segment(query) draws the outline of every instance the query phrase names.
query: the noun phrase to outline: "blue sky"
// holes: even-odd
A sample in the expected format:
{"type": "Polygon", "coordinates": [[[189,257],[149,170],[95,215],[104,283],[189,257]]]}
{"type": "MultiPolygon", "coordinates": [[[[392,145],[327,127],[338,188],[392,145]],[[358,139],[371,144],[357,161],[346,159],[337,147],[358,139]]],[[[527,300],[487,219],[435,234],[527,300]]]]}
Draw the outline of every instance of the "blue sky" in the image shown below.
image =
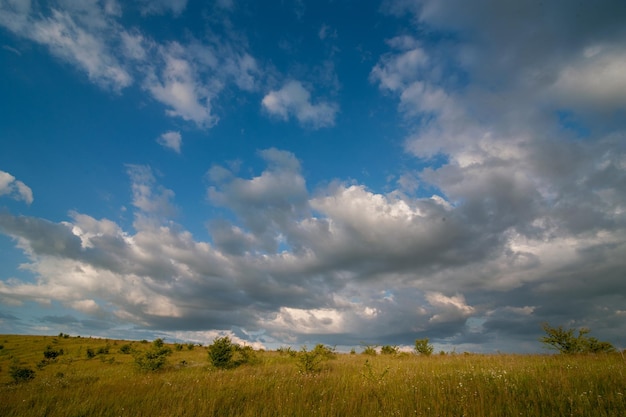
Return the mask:
{"type": "Polygon", "coordinates": [[[460,0],[306,1],[77,0],[0,0],[0,333],[74,334],[135,339],[165,338],[206,343],[223,334],[258,348],[323,343],[348,348],[362,343],[410,346],[416,338],[429,337],[438,350],[540,352],[541,323],[592,328],[592,335],[622,347],[626,346],[626,114],[626,6],[620,1],[579,2],[486,0],[469,3],[460,0]]]}

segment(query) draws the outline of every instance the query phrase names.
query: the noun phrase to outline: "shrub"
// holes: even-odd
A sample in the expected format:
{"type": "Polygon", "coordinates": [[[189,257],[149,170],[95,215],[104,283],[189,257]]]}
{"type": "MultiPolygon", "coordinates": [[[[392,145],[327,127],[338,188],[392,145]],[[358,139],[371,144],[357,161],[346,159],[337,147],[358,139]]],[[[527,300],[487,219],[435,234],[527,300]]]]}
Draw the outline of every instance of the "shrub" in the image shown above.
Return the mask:
{"type": "Polygon", "coordinates": [[[579,329],[577,337],[574,334],[574,329],[565,329],[561,326],[557,327],[552,327],[545,322],[541,327],[548,334],[540,339],[548,348],[557,350],[561,353],[565,354],[588,353],[608,353],[616,351],[613,345],[608,342],[602,342],[593,337],[588,337],[589,329],[579,329]]]}
{"type": "Polygon", "coordinates": [[[377,349],[376,351],[377,346],[375,345],[367,345],[364,347],[364,351],[363,349],[362,354],[372,356],[376,356],[377,354],[377,349]]]}
{"type": "Polygon", "coordinates": [[[235,366],[246,364],[252,364],[258,361],[256,354],[254,350],[251,346],[246,346],[240,347],[236,345],[235,366]]]}
{"type": "Polygon", "coordinates": [[[101,354],[101,355],[105,354],[109,354],[110,347],[108,344],[105,346],[99,347],[97,351],[96,352],[97,354],[101,354]]]}
{"type": "Polygon", "coordinates": [[[29,381],[35,378],[35,372],[31,369],[26,367],[22,367],[15,365],[10,368],[10,375],[16,383],[29,381]]]}
{"type": "Polygon", "coordinates": [[[334,347],[332,348],[328,346],[326,346],[322,344],[317,344],[314,349],[313,351],[317,354],[324,359],[335,359],[337,355],[334,347]]]}
{"type": "Polygon", "coordinates": [[[324,357],[320,352],[315,350],[307,351],[306,346],[303,346],[301,350],[296,354],[297,361],[297,365],[300,372],[306,374],[319,372],[321,369],[321,364],[324,359],[324,357]]]}
{"type": "Polygon", "coordinates": [[[227,336],[214,339],[213,343],[207,347],[210,362],[215,368],[224,369],[234,368],[242,365],[255,363],[257,359],[254,349],[250,346],[240,346],[232,341],[228,336],[227,336]]]}
{"type": "Polygon", "coordinates": [[[43,353],[45,358],[45,359],[52,360],[56,359],[56,358],[64,353],[62,349],[56,350],[51,347],[53,346],[48,345],[43,353]]]}
{"type": "Polygon", "coordinates": [[[95,351],[91,348],[88,348],[86,351],[86,357],[90,359],[95,357],[96,355],[95,351]]]}
{"type": "Polygon", "coordinates": [[[214,367],[224,369],[234,367],[234,363],[233,359],[236,347],[228,336],[215,338],[212,344],[208,346],[209,360],[214,367]]]}
{"type": "Polygon", "coordinates": [[[290,346],[285,347],[283,346],[282,346],[278,348],[277,351],[280,355],[287,355],[295,358],[296,352],[294,352],[290,346]]]}
{"type": "Polygon", "coordinates": [[[132,353],[132,346],[129,344],[124,344],[119,348],[119,352],[123,354],[128,354],[132,353]]]}
{"type": "Polygon", "coordinates": [[[156,371],[162,368],[167,362],[167,357],[172,353],[171,349],[165,346],[163,340],[159,338],[154,340],[151,347],[148,351],[136,352],[135,357],[135,362],[139,369],[145,371],[156,371]]]}
{"type": "Polygon", "coordinates": [[[398,346],[397,346],[386,345],[381,347],[381,354],[390,355],[396,355],[399,351],[399,350],[398,346]]]}
{"type": "Polygon", "coordinates": [[[429,339],[427,338],[423,338],[425,339],[417,339],[415,342],[415,348],[414,348],[417,354],[420,354],[425,356],[429,356],[433,353],[434,349],[433,345],[429,343],[429,339]]]}

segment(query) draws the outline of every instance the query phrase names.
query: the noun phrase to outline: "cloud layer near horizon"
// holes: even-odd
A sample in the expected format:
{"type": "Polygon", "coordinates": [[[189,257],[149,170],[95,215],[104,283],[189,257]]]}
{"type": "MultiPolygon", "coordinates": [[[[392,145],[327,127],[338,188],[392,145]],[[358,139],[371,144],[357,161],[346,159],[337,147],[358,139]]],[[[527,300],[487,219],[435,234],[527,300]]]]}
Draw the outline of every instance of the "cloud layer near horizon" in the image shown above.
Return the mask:
{"type": "MultiPolygon", "coordinates": [[[[626,7],[621,2],[577,3],[564,7],[558,2],[481,1],[465,13],[463,1],[385,1],[386,14],[410,17],[414,26],[386,41],[387,49],[371,67],[369,82],[394,103],[409,131],[403,145],[407,154],[428,164],[418,172],[409,172],[385,193],[372,191],[367,184],[339,179],[325,185],[308,184],[299,155],[273,148],[258,151],[266,168],[248,177],[227,166],[208,166],[206,200],[225,215],[207,220],[208,239],[202,240],[177,221],[175,191],[159,185],[151,166],[128,165],[134,220],[132,228],[74,211],[64,223],[0,211],[0,231],[13,237],[30,260],[24,267],[37,278],[32,282],[15,278],[0,281],[2,303],[58,302],[112,329],[125,323],[187,337],[209,331],[231,331],[243,340],[265,344],[318,342],[349,345],[368,343],[410,344],[418,337],[477,350],[536,350],[540,322],[590,327],[596,335],[624,347],[626,308],[626,71],[626,26],[626,7]],[[417,36],[424,29],[445,35],[428,43],[417,36]]],[[[287,122],[291,117],[308,128],[333,127],[337,122],[338,104],[311,100],[311,93],[300,81],[288,80],[277,89],[260,88],[260,62],[240,47],[171,42],[160,44],[116,23],[116,8],[98,16],[52,10],[45,18],[21,9],[18,2],[8,2],[14,16],[0,21],[11,32],[47,46],[52,54],[84,71],[93,83],[119,92],[138,79],[143,90],[166,107],[166,113],[206,130],[219,122],[210,103],[229,84],[247,93],[263,90],[260,109],[287,122]],[[126,56],[113,55],[111,42],[125,46],[126,56]],[[83,34],[88,21],[100,29],[83,34]]],[[[7,173],[0,192],[31,202],[26,186],[7,173]]],[[[145,13],[179,12],[186,2],[146,9],[145,13]]],[[[180,135],[159,139],[163,145],[180,151],[180,135]]]]}
{"type": "Polygon", "coordinates": [[[361,185],[337,183],[310,194],[298,160],[288,152],[270,149],[260,152],[268,167],[257,176],[242,179],[224,167],[213,167],[208,175],[214,180],[207,193],[212,204],[230,209],[238,221],[216,220],[210,224],[212,242],[199,241],[170,217],[175,211],[172,191],[159,186],[148,166],[128,167],[133,193],[134,216],[133,230],[125,230],[113,221],[73,212],[68,222],[56,223],[36,218],[0,213],[0,229],[15,238],[30,259],[27,268],[39,278],[33,283],[10,281],[0,283],[2,303],[33,301],[43,303],[60,302],[70,308],[112,323],[123,322],[165,331],[229,330],[234,327],[261,334],[251,341],[270,343],[303,343],[311,339],[355,345],[362,341],[408,343],[418,334],[463,345],[477,338],[503,337],[520,323],[530,327],[544,320],[559,321],[562,308],[571,315],[566,319],[597,327],[596,320],[618,322],[624,314],[620,306],[625,244],[624,227],[611,215],[615,208],[597,203],[594,210],[606,212],[596,225],[569,222],[559,207],[560,200],[549,205],[538,191],[515,185],[502,173],[464,201],[456,204],[440,197],[414,198],[396,190],[386,194],[374,194],[361,185]],[[478,320],[480,327],[468,328],[468,318],[478,320]],[[576,303],[576,309],[560,307],[559,303],[576,303]]]}

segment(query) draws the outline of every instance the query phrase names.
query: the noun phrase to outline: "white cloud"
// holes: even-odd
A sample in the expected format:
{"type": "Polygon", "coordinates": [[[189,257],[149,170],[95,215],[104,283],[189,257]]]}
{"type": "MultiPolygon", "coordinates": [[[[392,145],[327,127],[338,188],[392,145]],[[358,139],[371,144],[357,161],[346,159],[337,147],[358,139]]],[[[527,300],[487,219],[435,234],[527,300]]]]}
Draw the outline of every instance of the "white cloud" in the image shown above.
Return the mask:
{"type": "Polygon", "coordinates": [[[69,303],[70,307],[78,311],[88,314],[98,314],[101,310],[98,304],[94,300],[90,299],[86,299],[82,300],[73,301],[69,303]]]}
{"type": "MultiPolygon", "coordinates": [[[[46,46],[54,56],[72,65],[86,74],[90,81],[103,88],[120,92],[140,78],[142,87],[155,99],[166,106],[166,115],[173,117],[179,117],[203,129],[209,129],[217,123],[218,118],[213,112],[212,103],[224,89],[232,85],[246,92],[257,91],[260,71],[257,61],[243,46],[230,40],[214,39],[205,44],[192,38],[187,45],[176,42],[160,43],[137,28],[127,29],[121,24],[122,8],[116,0],[103,2],[63,0],[48,12],[37,9],[38,13],[32,12],[30,2],[11,1],[0,2],[0,24],[18,36],[46,46]]],[[[140,7],[146,14],[159,14],[170,11],[177,15],[183,12],[186,6],[186,0],[143,1],[140,7]]]]}
{"type": "Polygon", "coordinates": [[[449,297],[437,292],[431,292],[426,294],[426,298],[430,305],[435,308],[436,313],[428,320],[432,323],[440,323],[460,320],[464,320],[475,312],[474,308],[466,304],[465,298],[459,294],[449,297]]]}
{"type": "Polygon", "coordinates": [[[31,0],[6,0],[0,3],[0,24],[15,33],[21,33],[29,23],[28,17],[31,11],[31,0]]]}
{"type": "Polygon", "coordinates": [[[345,331],[342,314],[336,310],[332,309],[305,309],[282,307],[273,320],[264,323],[264,326],[281,331],[296,332],[302,334],[328,334],[339,333],[345,331]]]}
{"type": "Polygon", "coordinates": [[[181,136],[180,132],[174,131],[169,131],[162,134],[157,140],[158,143],[166,148],[168,148],[179,154],[181,153],[182,136],[181,136]]]}
{"type": "MultiPolygon", "coordinates": [[[[262,173],[241,179],[232,169],[212,168],[211,202],[233,213],[210,228],[211,243],[199,240],[172,219],[174,193],[159,185],[151,169],[143,166],[128,166],[135,217],[132,232],[109,220],[72,212],[70,221],[58,223],[0,212],[0,231],[14,237],[30,260],[24,267],[39,277],[35,283],[15,279],[0,282],[0,296],[4,302],[34,301],[47,304],[55,300],[88,315],[105,319],[111,324],[132,322],[174,334],[184,326],[185,334],[201,337],[207,329],[234,328],[254,331],[270,344],[320,342],[357,344],[364,340],[373,343],[411,343],[407,336],[462,342],[471,328],[475,332],[505,332],[524,315],[538,321],[552,318],[545,306],[554,304],[553,291],[564,291],[578,300],[577,309],[587,308],[595,302],[580,277],[592,271],[603,279],[593,281],[595,290],[614,288],[623,276],[624,227],[585,234],[585,239],[546,219],[552,238],[539,231],[511,230],[510,215],[518,219],[529,214],[528,223],[540,217],[515,199],[526,194],[527,179],[521,175],[519,184],[507,182],[518,174],[507,175],[504,169],[494,178],[492,168],[481,174],[479,165],[467,184],[441,185],[462,197],[456,205],[439,196],[431,198],[409,198],[396,189],[385,195],[369,191],[362,185],[331,184],[309,195],[299,161],[291,153],[270,148],[259,153],[268,165],[262,173]],[[467,319],[482,321],[482,326],[473,326],[467,319]],[[482,200],[485,195],[494,195],[494,200],[482,200]],[[490,190],[507,190],[502,196],[490,190]]],[[[251,343],[258,339],[251,333],[245,333],[251,343]]]]}
{"type": "Polygon", "coordinates": [[[124,55],[132,60],[139,61],[144,61],[148,56],[148,52],[145,44],[149,42],[147,40],[143,35],[139,33],[130,33],[125,31],[120,33],[121,42],[122,46],[122,51],[124,55]]]}
{"type": "Polygon", "coordinates": [[[399,39],[394,37],[390,44],[403,49],[409,45],[416,47],[405,51],[401,51],[398,55],[387,55],[382,57],[381,62],[374,67],[370,75],[371,79],[380,82],[380,87],[393,91],[398,91],[403,89],[410,83],[423,77],[429,68],[430,59],[426,53],[419,45],[416,41],[409,41],[406,36],[399,39]]]}
{"type": "Polygon", "coordinates": [[[318,36],[321,40],[332,39],[336,39],[337,37],[337,30],[332,28],[328,25],[324,24],[323,23],[318,32],[318,36]]]}
{"type": "Polygon", "coordinates": [[[48,47],[52,54],[84,71],[92,82],[104,88],[120,91],[131,84],[133,80],[130,70],[116,57],[115,50],[118,35],[125,32],[112,20],[121,15],[121,10],[115,1],[106,2],[103,9],[98,2],[83,2],[63,1],[59,3],[60,8],[52,8],[49,15],[31,13],[31,3],[27,1],[11,1],[0,5],[0,24],[16,34],[48,47]]]}
{"type": "Polygon", "coordinates": [[[323,101],[313,104],[311,101],[311,93],[298,81],[289,81],[279,90],[269,92],[262,100],[262,106],[271,115],[276,116],[286,121],[293,115],[302,125],[309,126],[315,129],[320,128],[333,126],[338,109],[337,104],[323,101]]]}
{"type": "Polygon", "coordinates": [[[187,4],[187,0],[139,0],[141,12],[144,14],[154,14],[158,15],[163,14],[170,12],[175,16],[180,15],[185,9],[187,4]]]}
{"type": "Polygon", "coordinates": [[[202,84],[199,80],[193,65],[184,55],[184,47],[174,42],[168,48],[164,48],[161,53],[165,65],[158,75],[154,73],[146,78],[145,86],[155,98],[170,107],[166,112],[169,116],[176,116],[188,121],[192,121],[201,127],[209,128],[217,123],[217,117],[212,114],[210,101],[212,94],[208,87],[202,84]]]}
{"type": "Polygon", "coordinates": [[[157,214],[161,216],[169,216],[176,212],[170,201],[174,196],[174,192],[163,187],[156,186],[156,181],[150,168],[146,166],[134,165],[127,165],[128,173],[131,179],[132,185],[133,205],[138,208],[144,213],[149,214],[157,214]]]}
{"type": "Polygon", "coordinates": [[[20,34],[48,47],[53,54],[77,66],[86,72],[91,81],[104,87],[119,91],[132,83],[132,78],[127,69],[123,67],[111,52],[102,34],[92,33],[87,29],[78,24],[68,12],[53,10],[49,17],[31,21],[32,26],[28,28],[21,28],[20,34]]]}
{"type": "Polygon", "coordinates": [[[5,195],[16,200],[20,200],[25,202],[28,204],[32,204],[33,200],[33,194],[31,189],[27,185],[20,181],[10,174],[6,172],[0,170],[0,196],[5,195]]]}

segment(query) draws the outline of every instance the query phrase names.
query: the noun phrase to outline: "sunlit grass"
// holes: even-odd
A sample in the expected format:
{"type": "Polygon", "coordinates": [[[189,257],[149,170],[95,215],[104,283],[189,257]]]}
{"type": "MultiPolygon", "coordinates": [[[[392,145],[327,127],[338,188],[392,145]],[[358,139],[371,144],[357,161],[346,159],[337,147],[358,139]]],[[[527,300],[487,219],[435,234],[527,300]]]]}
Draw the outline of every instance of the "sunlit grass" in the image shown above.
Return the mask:
{"type": "MultiPolygon", "coordinates": [[[[164,370],[156,372],[143,372],[137,369],[132,355],[120,353],[120,347],[131,342],[70,337],[0,336],[0,410],[2,416],[344,416],[626,416],[626,363],[620,354],[587,356],[545,355],[452,355],[420,357],[414,355],[374,356],[341,354],[334,360],[324,362],[319,373],[301,374],[294,358],[274,352],[258,352],[260,363],[229,370],[215,370],[209,366],[207,350],[201,347],[174,349],[164,370]],[[35,380],[15,384],[8,371],[14,364],[35,369],[35,380]],[[65,352],[53,362],[42,365],[43,352],[48,344],[65,352]],[[87,359],[87,349],[97,350],[108,345],[110,352],[87,359]]],[[[150,345],[133,341],[132,349],[148,349],[150,345]]]]}

